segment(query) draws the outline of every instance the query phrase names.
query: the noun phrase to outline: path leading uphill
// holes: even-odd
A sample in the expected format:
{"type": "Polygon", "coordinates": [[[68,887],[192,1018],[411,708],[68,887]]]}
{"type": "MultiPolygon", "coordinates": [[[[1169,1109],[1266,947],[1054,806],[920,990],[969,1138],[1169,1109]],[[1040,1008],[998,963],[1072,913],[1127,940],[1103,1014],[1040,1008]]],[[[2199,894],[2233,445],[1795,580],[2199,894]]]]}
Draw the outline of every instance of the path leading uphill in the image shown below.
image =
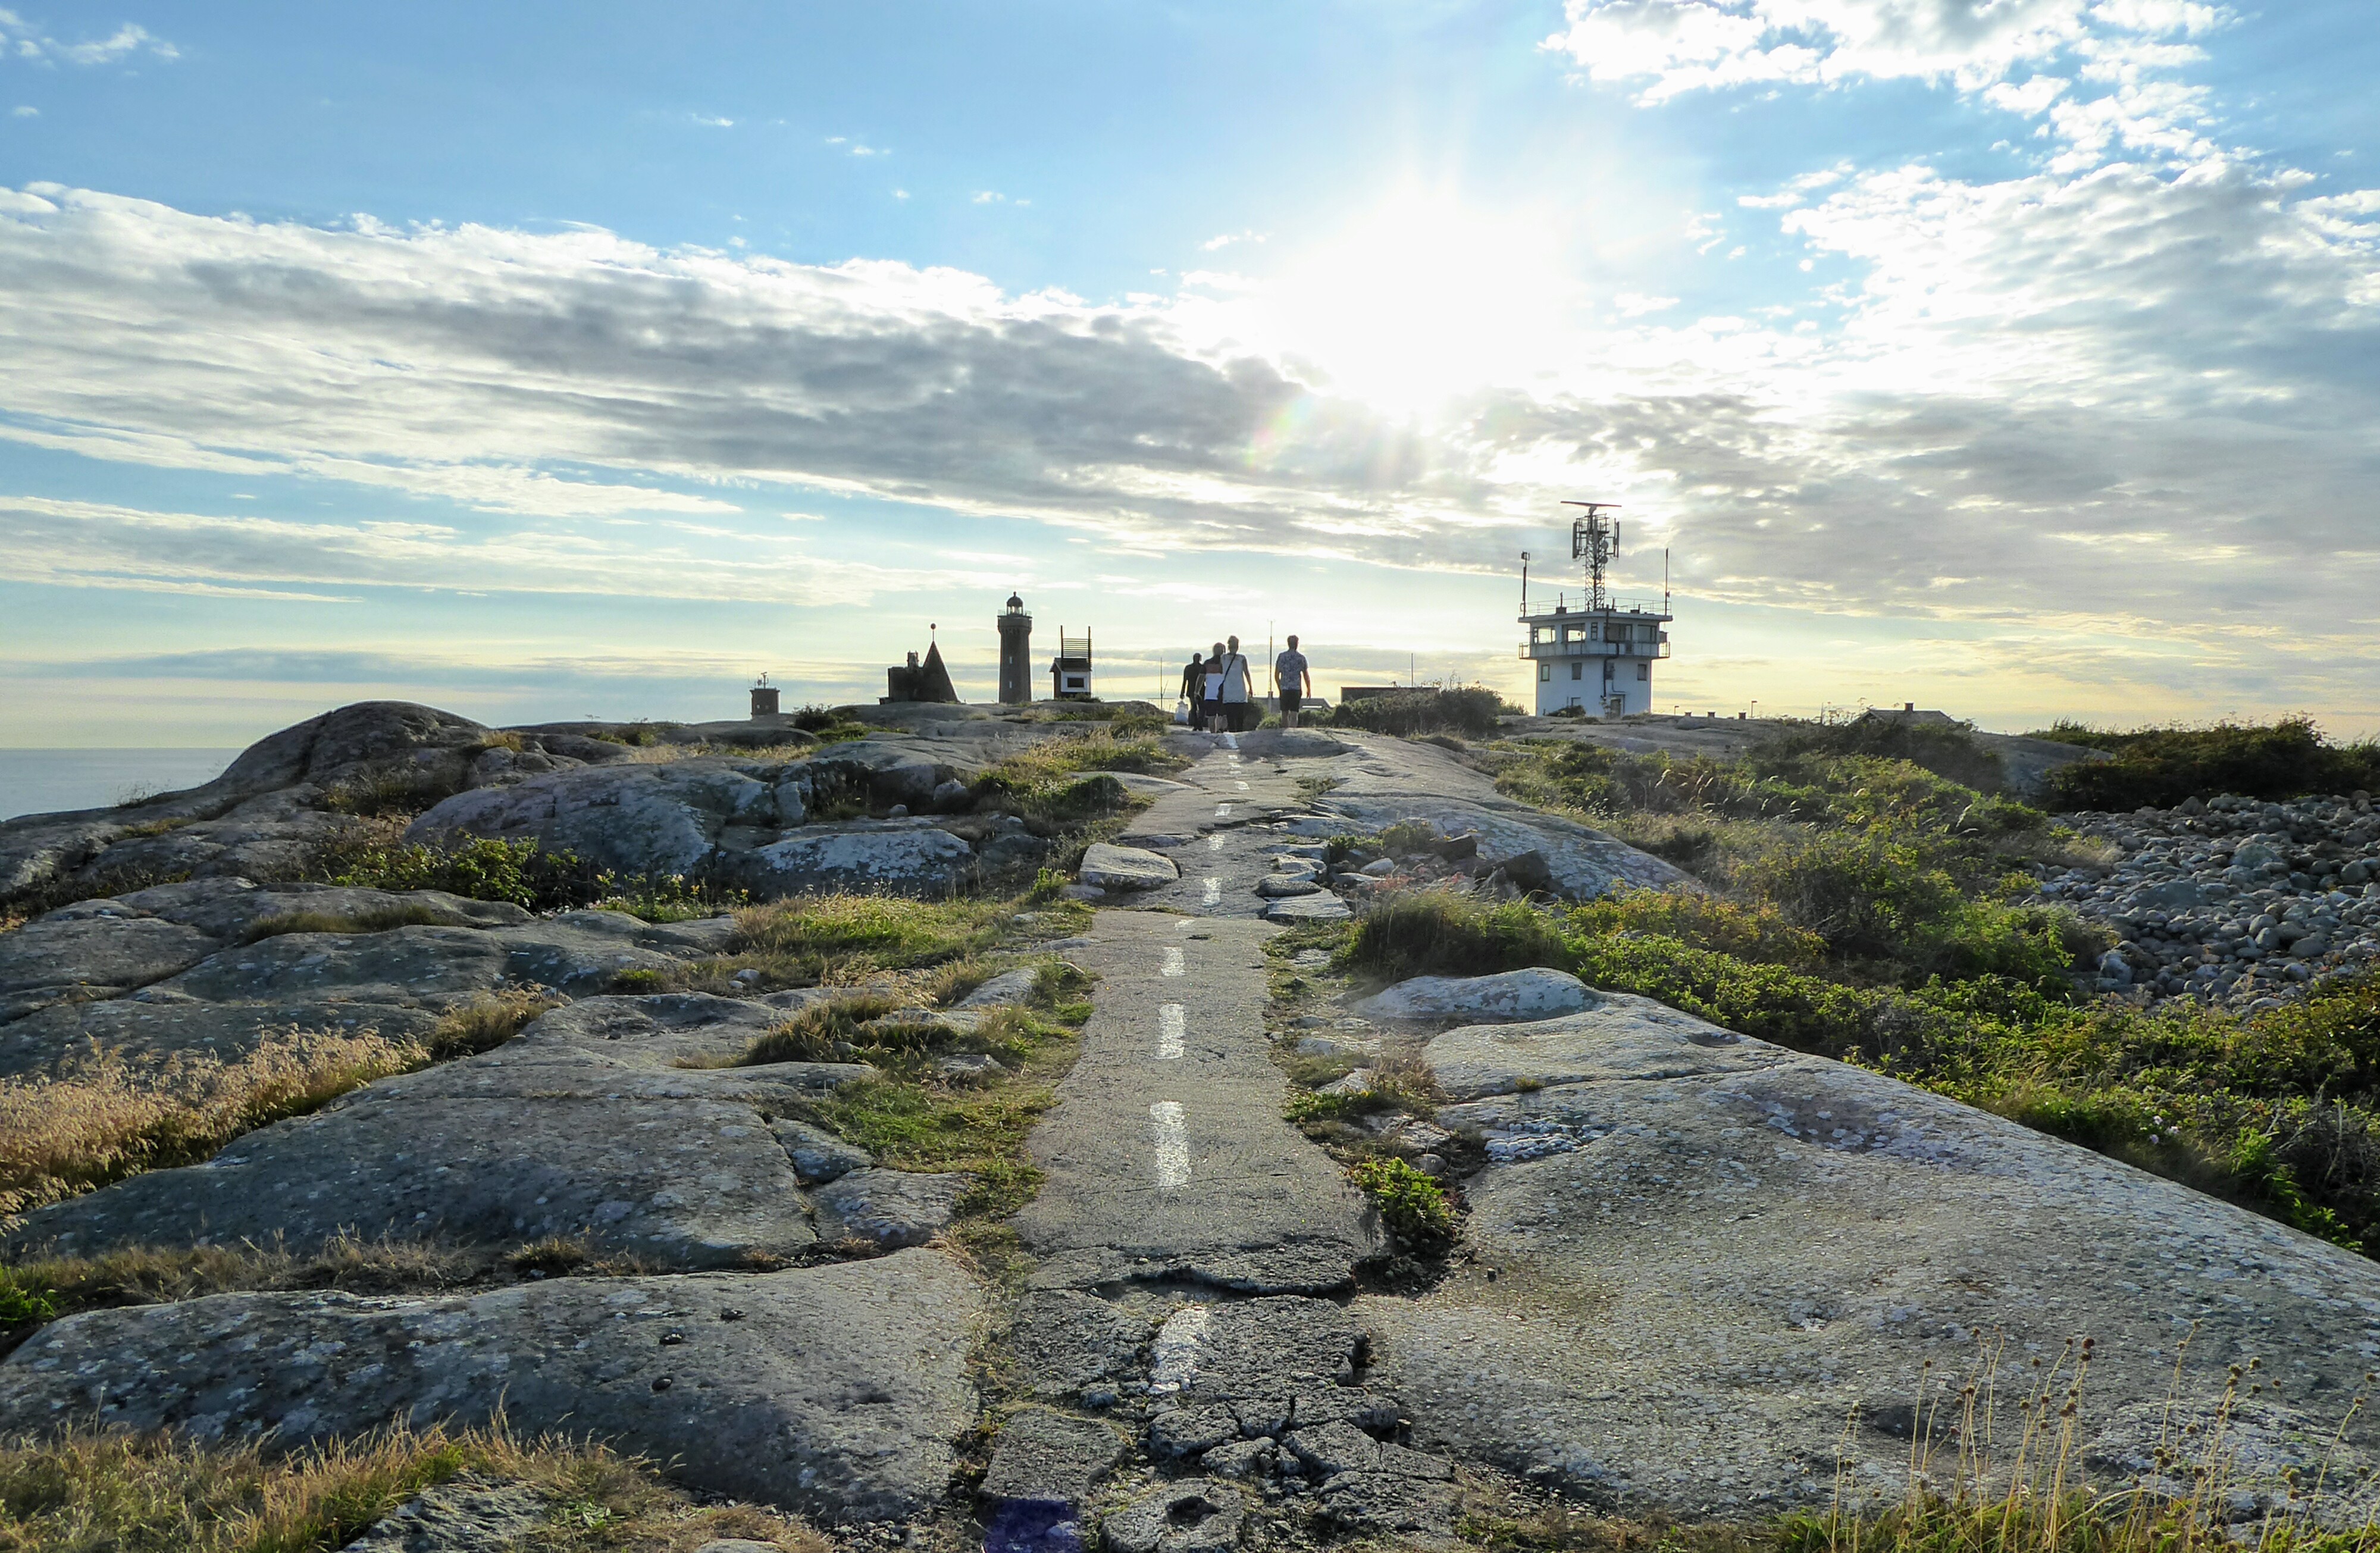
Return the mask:
{"type": "Polygon", "coordinates": [[[1275,928],[1243,917],[1196,917],[1106,909],[1076,958],[1100,978],[1080,1059],[1059,1090],[1060,1104],[1035,1132],[1031,1147],[1049,1176],[1037,1199],[1017,1217],[1016,1226],[1041,1264],[1035,1281],[1044,1288],[1085,1288],[1130,1280],[1181,1279],[1253,1292],[1319,1292],[1346,1286],[1357,1263],[1382,1249],[1373,1214],[1330,1159],[1283,1120],[1284,1077],[1267,1054],[1263,941],[1275,928]]]}

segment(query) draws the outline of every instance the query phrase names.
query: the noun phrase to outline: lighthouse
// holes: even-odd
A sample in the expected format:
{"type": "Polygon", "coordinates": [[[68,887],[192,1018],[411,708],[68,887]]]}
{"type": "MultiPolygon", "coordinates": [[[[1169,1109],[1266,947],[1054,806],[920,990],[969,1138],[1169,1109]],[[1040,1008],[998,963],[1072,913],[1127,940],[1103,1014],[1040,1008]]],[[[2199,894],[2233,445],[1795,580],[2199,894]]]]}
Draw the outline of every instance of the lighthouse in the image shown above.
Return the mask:
{"type": "Polygon", "coordinates": [[[1560,592],[1551,609],[1530,607],[1524,553],[1521,623],[1526,631],[1519,653],[1536,668],[1536,713],[1545,715],[1573,709],[1591,718],[1614,718],[1652,710],[1654,663],[1670,655],[1667,625],[1671,621],[1666,589],[1658,609],[1650,601],[1616,599],[1606,588],[1607,572],[1619,544],[1619,522],[1606,516],[1617,504],[1566,502],[1586,509],[1572,526],[1572,559],[1583,564],[1586,585],[1579,600],[1560,592]]]}
{"type": "Polygon", "coordinates": [[[1012,593],[1004,612],[995,618],[1000,638],[998,699],[1002,704],[1023,705],[1032,702],[1032,672],[1029,661],[1032,617],[1025,610],[1019,594],[1012,593]]]}

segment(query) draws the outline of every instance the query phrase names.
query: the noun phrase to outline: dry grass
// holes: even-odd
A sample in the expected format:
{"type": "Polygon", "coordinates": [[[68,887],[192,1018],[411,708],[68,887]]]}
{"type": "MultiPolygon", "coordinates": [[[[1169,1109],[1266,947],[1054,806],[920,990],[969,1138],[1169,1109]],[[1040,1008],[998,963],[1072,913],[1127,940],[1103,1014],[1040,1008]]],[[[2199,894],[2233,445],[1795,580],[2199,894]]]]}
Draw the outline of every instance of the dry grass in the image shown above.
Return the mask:
{"type": "Polygon", "coordinates": [[[469,1474],[482,1482],[522,1486],[545,1502],[546,1520],[530,1539],[536,1547],[556,1553],[632,1548],[657,1553],[690,1553],[707,1541],[731,1537],[757,1540],[793,1553],[829,1553],[826,1541],[801,1523],[748,1505],[698,1505],[662,1481],[651,1462],[559,1437],[522,1440],[499,1421],[489,1429],[396,1428],[279,1454],[259,1446],[204,1446],[176,1437],[144,1438],[87,1432],[0,1448],[0,1553],[329,1553],[424,1489],[469,1474]]]}
{"type": "Polygon", "coordinates": [[[368,1242],[344,1235],[306,1255],[255,1244],[127,1248],[90,1256],[34,1257],[0,1268],[0,1353],[12,1348],[43,1323],[81,1310],[164,1303],[238,1291],[339,1289],[366,1293],[435,1292],[469,1283],[487,1272],[486,1256],[414,1242],[368,1242]]]}
{"type": "Polygon", "coordinates": [[[439,926],[451,924],[451,916],[423,904],[410,903],[351,913],[337,913],[308,910],[263,918],[251,924],[241,941],[250,944],[273,937],[303,933],[313,933],[354,936],[376,933],[407,926],[439,926]]]}
{"type": "Polygon", "coordinates": [[[205,1159],[233,1137],[276,1120],[306,1113],[366,1083],[426,1064],[431,1054],[420,1045],[386,1039],[372,1032],[332,1034],[291,1030],[231,1062],[177,1055],[153,1066],[136,1067],[111,1054],[55,1076],[0,1079],[0,1214],[18,1213],[149,1170],[205,1159]]]}
{"type": "Polygon", "coordinates": [[[486,1052],[503,1044],[537,1018],[566,1001],[544,991],[515,989],[481,994],[469,1002],[445,1012],[426,1042],[431,1059],[441,1062],[486,1052]]]}

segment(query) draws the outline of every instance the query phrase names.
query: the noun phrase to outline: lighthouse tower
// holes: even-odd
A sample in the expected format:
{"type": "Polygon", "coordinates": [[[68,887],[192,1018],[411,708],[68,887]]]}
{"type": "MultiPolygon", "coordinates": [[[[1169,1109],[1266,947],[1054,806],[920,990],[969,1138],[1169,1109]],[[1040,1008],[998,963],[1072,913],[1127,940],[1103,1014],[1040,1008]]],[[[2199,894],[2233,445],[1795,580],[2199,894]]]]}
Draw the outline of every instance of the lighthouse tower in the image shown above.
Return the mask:
{"type": "Polygon", "coordinates": [[[998,700],[1003,704],[1021,705],[1032,702],[1032,673],[1028,660],[1032,618],[1024,609],[1020,596],[1013,592],[1004,612],[995,618],[1000,638],[998,700]]]}
{"type": "Polygon", "coordinates": [[[1540,716],[1575,707],[1590,718],[1614,718],[1652,710],[1652,665],[1670,653],[1666,625],[1671,621],[1666,591],[1657,610],[1649,601],[1623,601],[1613,597],[1606,588],[1607,571],[1620,541],[1618,521],[1605,516],[1616,504],[1566,502],[1586,509],[1572,527],[1572,558],[1585,565],[1586,587],[1577,601],[1560,592],[1551,609],[1530,607],[1524,553],[1521,623],[1526,631],[1519,654],[1536,666],[1536,710],[1540,716]]]}

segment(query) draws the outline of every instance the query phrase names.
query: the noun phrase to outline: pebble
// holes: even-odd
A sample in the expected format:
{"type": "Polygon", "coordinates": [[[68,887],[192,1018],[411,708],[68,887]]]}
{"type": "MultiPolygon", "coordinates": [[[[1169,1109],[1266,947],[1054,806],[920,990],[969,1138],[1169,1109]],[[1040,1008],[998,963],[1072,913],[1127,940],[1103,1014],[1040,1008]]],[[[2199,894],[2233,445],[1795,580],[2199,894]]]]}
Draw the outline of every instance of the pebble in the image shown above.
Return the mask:
{"type": "Polygon", "coordinates": [[[2039,895],[2117,933],[2120,941],[2095,966],[2094,989],[2151,1007],[2179,998],[2246,1011],[2275,1005],[2330,975],[2370,967],[2380,956],[2380,819],[2367,795],[2270,803],[2229,795],[2165,809],[2076,814],[2066,820],[2082,837],[2114,848],[2112,866],[2058,870],[2044,880],[2039,895]]]}

